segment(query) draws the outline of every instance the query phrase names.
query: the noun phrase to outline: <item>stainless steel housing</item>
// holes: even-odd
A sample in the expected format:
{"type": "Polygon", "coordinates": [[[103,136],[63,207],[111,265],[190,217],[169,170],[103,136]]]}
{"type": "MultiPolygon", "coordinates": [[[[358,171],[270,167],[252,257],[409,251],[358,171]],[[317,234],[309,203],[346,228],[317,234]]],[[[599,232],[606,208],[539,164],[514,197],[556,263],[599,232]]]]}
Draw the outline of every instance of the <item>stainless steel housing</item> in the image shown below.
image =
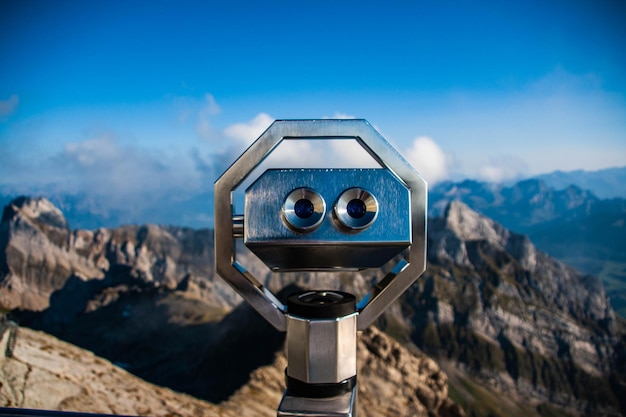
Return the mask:
{"type": "Polygon", "coordinates": [[[274,271],[297,270],[352,270],[381,267],[411,244],[410,191],[392,173],[384,169],[282,169],[266,171],[247,189],[245,194],[244,243],[274,271]],[[294,214],[295,199],[310,200],[315,211],[307,218],[300,218],[294,214]],[[351,217],[347,211],[348,205],[352,200],[363,201],[364,214],[360,217],[351,217]],[[335,208],[323,217],[323,200],[335,202],[335,208]],[[310,227],[301,227],[302,223],[310,227]]]}
{"type": "Polygon", "coordinates": [[[284,140],[304,139],[308,140],[337,139],[355,140],[385,169],[392,173],[410,192],[410,247],[405,256],[405,260],[398,263],[390,274],[380,281],[358,305],[357,329],[365,329],[425,271],[427,186],[425,181],[366,120],[347,120],[280,120],[273,123],[223,174],[215,183],[215,255],[216,271],[251,305],[278,330],[286,331],[286,307],[236,260],[234,237],[245,233],[247,219],[244,218],[244,228],[242,232],[238,214],[233,212],[232,193],[269,154],[284,140]]]}
{"type": "Polygon", "coordinates": [[[312,384],[329,383],[339,383],[357,374],[356,361],[356,313],[350,315],[333,319],[306,319],[287,314],[287,347],[286,351],[288,362],[287,375],[303,382],[312,384]]]}

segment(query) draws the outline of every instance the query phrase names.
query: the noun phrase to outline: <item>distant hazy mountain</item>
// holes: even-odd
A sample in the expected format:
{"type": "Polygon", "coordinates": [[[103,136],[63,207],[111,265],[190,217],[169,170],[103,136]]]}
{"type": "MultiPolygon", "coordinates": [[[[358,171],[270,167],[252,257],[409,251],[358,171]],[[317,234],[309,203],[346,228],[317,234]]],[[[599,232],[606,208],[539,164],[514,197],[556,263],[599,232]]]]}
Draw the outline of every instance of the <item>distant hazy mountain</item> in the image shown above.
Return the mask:
{"type": "MultiPolygon", "coordinates": [[[[71,193],[52,185],[45,188],[18,191],[0,183],[0,207],[4,206],[24,193],[32,197],[44,197],[62,210],[72,229],[95,229],[101,227],[113,228],[121,225],[136,224],[149,224],[171,225],[196,228],[213,227],[213,205],[212,184],[208,184],[202,193],[181,191],[172,195],[152,195],[146,192],[114,201],[97,193],[91,194],[87,192],[71,193]]],[[[555,172],[536,177],[545,187],[557,190],[564,190],[572,185],[581,190],[592,193],[599,199],[618,197],[626,198],[626,167],[592,171],[555,172]]],[[[491,204],[488,195],[495,189],[512,188],[517,184],[485,184],[470,179],[459,184],[475,184],[462,192],[480,192],[476,195],[465,195],[466,199],[460,199],[476,210],[483,212],[477,204],[491,204]],[[476,204],[470,203],[471,198],[476,204]]],[[[430,207],[432,213],[440,213],[445,205],[437,198],[430,207]]],[[[517,225],[501,217],[493,217],[517,231],[517,225]]],[[[443,187],[452,183],[434,186],[434,196],[443,187]]],[[[501,199],[515,196],[500,195],[501,199]]],[[[563,207],[554,207],[557,211],[563,207]]],[[[513,217],[519,215],[512,212],[513,217]]],[[[529,184],[526,180],[522,184],[529,184]]]]}
{"type": "Polygon", "coordinates": [[[617,167],[594,171],[586,171],[580,170],[564,172],[560,171],[539,175],[533,178],[541,180],[550,186],[556,189],[564,189],[571,185],[591,191],[600,198],[612,198],[617,197],[626,198],[626,167],[617,167]]]}
{"type": "MultiPolygon", "coordinates": [[[[429,223],[428,269],[424,277],[384,314],[377,324],[404,344],[407,350],[377,332],[367,331],[359,348],[365,416],[459,416],[463,413],[447,399],[447,376],[431,362],[422,362],[416,345],[437,358],[450,379],[450,397],[473,416],[527,417],[565,415],[617,416],[626,411],[626,335],[623,321],[615,315],[600,281],[595,277],[581,274],[536,249],[527,237],[512,232],[456,201],[429,223]]],[[[0,301],[5,309],[13,309],[14,318],[97,353],[150,381],[217,402],[224,400],[251,380],[255,371],[272,365],[284,339],[247,306],[213,273],[213,241],[209,231],[157,226],[131,226],[91,231],[69,230],[61,212],[46,200],[22,198],[5,208],[0,227],[0,301]]],[[[272,274],[252,255],[244,253],[237,258],[270,288],[283,287],[283,296],[297,287],[343,289],[360,295],[376,276],[372,271],[324,276],[317,273],[272,274]]],[[[274,386],[276,380],[268,376],[267,384],[274,386]]]]}
{"type": "MultiPolygon", "coordinates": [[[[154,224],[199,228],[211,227],[213,223],[213,200],[212,190],[205,193],[186,197],[178,196],[154,201],[138,196],[142,203],[138,205],[136,201],[129,201],[120,205],[110,204],[100,198],[96,198],[86,193],[70,194],[52,191],[35,193],[34,196],[46,198],[62,210],[71,228],[92,230],[102,227],[112,228],[123,225],[154,224]]],[[[0,188],[0,203],[3,207],[22,194],[13,193],[9,190],[0,188]]]]}
{"type": "Polygon", "coordinates": [[[528,179],[508,187],[468,180],[458,183],[441,183],[429,191],[430,216],[438,216],[451,201],[462,201],[474,210],[501,223],[510,229],[526,234],[544,250],[556,257],[571,257],[583,255],[586,257],[619,261],[626,259],[626,199],[600,199],[592,193],[572,185],[559,190],[549,186],[542,180],[528,179]]]}

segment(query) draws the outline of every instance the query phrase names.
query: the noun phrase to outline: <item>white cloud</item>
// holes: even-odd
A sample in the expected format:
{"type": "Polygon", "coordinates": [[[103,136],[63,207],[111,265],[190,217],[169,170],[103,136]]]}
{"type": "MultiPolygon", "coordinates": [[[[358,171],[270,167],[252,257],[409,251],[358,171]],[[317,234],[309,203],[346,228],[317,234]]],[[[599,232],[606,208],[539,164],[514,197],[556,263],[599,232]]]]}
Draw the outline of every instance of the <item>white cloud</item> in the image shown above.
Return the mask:
{"type": "Polygon", "coordinates": [[[251,144],[255,140],[265,131],[274,120],[272,117],[265,113],[260,113],[248,122],[236,123],[229,126],[224,129],[224,134],[225,136],[242,142],[247,145],[251,144]]]}
{"type": "Polygon", "coordinates": [[[404,153],[408,162],[432,185],[448,178],[448,167],[450,159],[437,144],[434,140],[428,137],[419,137],[413,140],[412,146],[404,153]]]}
{"type": "Polygon", "coordinates": [[[7,117],[13,114],[17,108],[19,104],[19,98],[16,94],[12,94],[7,100],[0,100],[0,119],[7,117]]]}
{"type": "Polygon", "coordinates": [[[208,141],[216,139],[220,136],[214,130],[211,123],[213,118],[221,113],[221,109],[214,96],[206,92],[202,98],[185,96],[175,97],[172,99],[173,108],[176,114],[178,122],[183,125],[192,124],[196,134],[201,140],[208,141]]]}
{"type": "Polygon", "coordinates": [[[380,167],[368,153],[354,140],[332,140],[295,139],[282,141],[278,147],[272,152],[263,166],[267,168],[271,167],[276,168],[378,168],[380,167]]]}
{"type": "Polygon", "coordinates": [[[209,93],[206,93],[204,98],[203,105],[199,111],[196,126],[196,132],[199,137],[204,140],[209,140],[214,136],[212,127],[209,121],[211,117],[221,113],[221,108],[217,103],[213,95],[209,93]]]}
{"type": "Polygon", "coordinates": [[[210,115],[216,115],[221,113],[221,109],[220,107],[215,100],[214,96],[210,93],[206,93],[205,96],[205,105],[202,110],[205,114],[210,115]]]}
{"type": "Polygon", "coordinates": [[[80,142],[71,142],[64,145],[64,155],[69,158],[78,165],[83,167],[87,167],[105,163],[109,163],[119,158],[121,151],[115,141],[109,137],[105,136],[99,138],[91,139],[80,142]]]}
{"type": "Polygon", "coordinates": [[[503,155],[496,157],[491,157],[488,163],[480,168],[478,174],[480,180],[497,183],[509,180],[519,179],[519,178],[528,173],[528,167],[524,160],[518,156],[508,155],[503,155]]]}
{"type": "Polygon", "coordinates": [[[365,149],[354,140],[332,140],[330,143],[330,150],[338,162],[338,166],[349,168],[357,167],[362,168],[379,168],[380,166],[365,149]]]}
{"type": "Polygon", "coordinates": [[[94,195],[109,196],[112,201],[132,201],[138,205],[141,200],[162,198],[172,192],[193,188],[195,183],[194,179],[199,175],[187,160],[178,155],[166,155],[157,151],[150,151],[130,146],[122,146],[111,136],[102,136],[83,141],[66,144],[62,153],[53,159],[52,169],[57,172],[63,172],[69,178],[74,178],[79,188],[94,195]]]}
{"type": "Polygon", "coordinates": [[[207,140],[211,139],[213,135],[213,130],[211,125],[209,121],[206,117],[199,116],[195,128],[196,133],[200,139],[207,140]]]}
{"type": "Polygon", "coordinates": [[[299,168],[324,167],[324,157],[323,150],[311,140],[295,140],[283,140],[280,144],[271,154],[268,158],[267,163],[267,167],[299,168]]]}

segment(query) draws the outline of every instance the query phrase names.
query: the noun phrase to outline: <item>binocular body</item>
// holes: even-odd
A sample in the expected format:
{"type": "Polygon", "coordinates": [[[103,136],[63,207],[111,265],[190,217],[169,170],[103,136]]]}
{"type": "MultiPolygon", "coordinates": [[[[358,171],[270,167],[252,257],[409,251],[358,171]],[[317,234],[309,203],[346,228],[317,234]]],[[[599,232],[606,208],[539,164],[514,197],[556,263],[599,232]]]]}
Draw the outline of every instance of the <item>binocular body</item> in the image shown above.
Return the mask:
{"type": "Polygon", "coordinates": [[[277,412],[277,417],[357,417],[356,331],[366,328],[424,272],[426,247],[426,212],[427,186],[425,181],[366,120],[283,120],[274,122],[215,182],[215,253],[216,271],[251,305],[278,330],[287,332],[287,351],[286,390],[277,412]],[[310,289],[291,295],[286,306],[237,260],[235,242],[236,238],[242,238],[245,245],[275,273],[290,271],[339,271],[378,268],[397,261],[385,276],[359,301],[351,294],[324,289],[310,289]],[[318,140],[339,139],[356,141],[381,167],[374,169],[269,169],[259,175],[245,191],[244,214],[234,212],[232,193],[284,140],[318,140]]]}
{"type": "Polygon", "coordinates": [[[411,245],[411,226],[409,189],[387,170],[381,169],[275,169],[264,172],[245,192],[244,244],[274,271],[315,270],[355,270],[380,267],[411,245]]]}

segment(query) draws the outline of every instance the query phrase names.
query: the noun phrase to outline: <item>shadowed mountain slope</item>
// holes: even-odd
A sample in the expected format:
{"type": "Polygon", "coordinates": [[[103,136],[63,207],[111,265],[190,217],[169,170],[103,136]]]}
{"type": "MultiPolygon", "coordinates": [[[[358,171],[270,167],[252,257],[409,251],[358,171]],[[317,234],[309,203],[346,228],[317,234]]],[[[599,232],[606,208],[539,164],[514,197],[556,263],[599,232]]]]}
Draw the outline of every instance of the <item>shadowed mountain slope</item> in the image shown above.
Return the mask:
{"type": "Polygon", "coordinates": [[[516,232],[526,234],[538,248],[583,272],[600,276],[610,296],[612,305],[626,319],[626,202],[625,198],[600,199],[591,192],[572,185],[557,189],[550,187],[542,180],[528,179],[509,186],[490,184],[469,180],[458,183],[445,183],[435,186],[429,193],[431,215],[440,216],[451,201],[461,201],[474,210],[501,223],[507,228],[516,232]]]}
{"type": "Polygon", "coordinates": [[[520,403],[527,404],[540,414],[548,408],[555,407],[572,415],[620,415],[624,410],[624,374],[620,369],[618,357],[623,354],[624,326],[622,320],[616,317],[598,277],[581,274],[535,248],[527,237],[509,231],[497,223],[473,211],[463,203],[452,202],[441,217],[432,220],[429,225],[428,269],[423,278],[402,299],[403,317],[394,319],[403,322],[411,339],[424,350],[447,364],[449,368],[520,403]]]}
{"type": "MultiPolygon", "coordinates": [[[[39,209],[53,210],[44,199],[18,199],[6,208],[1,227],[4,238],[2,251],[5,261],[0,272],[0,294],[4,295],[6,309],[13,308],[12,316],[22,324],[44,330],[102,356],[146,380],[217,403],[225,410],[238,409],[241,415],[274,415],[283,389],[284,361],[282,350],[284,335],[277,332],[246,304],[241,304],[233,291],[213,275],[213,245],[211,232],[156,226],[131,226],[93,231],[71,231],[60,221],[46,222],[39,209]],[[25,296],[32,292],[38,295],[36,299],[25,296]]],[[[410,351],[371,328],[359,344],[359,361],[367,366],[362,371],[361,390],[365,406],[360,413],[366,416],[463,416],[462,410],[448,399],[446,376],[433,361],[416,350],[410,351]]],[[[285,284],[286,294],[296,289],[289,282],[305,285],[328,280],[319,274],[295,274],[283,280],[268,282],[274,286],[285,284]]],[[[265,277],[260,262],[244,252],[239,258],[259,277],[265,277]]],[[[337,285],[361,291],[365,286],[363,276],[359,275],[337,285]]]]}
{"type": "MultiPolygon", "coordinates": [[[[369,351],[377,360],[360,357],[361,375],[373,377],[361,386],[368,403],[383,415],[419,415],[426,409],[432,415],[444,415],[455,408],[443,400],[449,395],[475,416],[619,415],[626,410],[624,322],[615,316],[599,278],[579,273],[535,248],[527,237],[512,232],[456,201],[429,223],[428,271],[379,321],[378,325],[406,346],[401,348],[382,334],[378,349],[366,344],[358,353],[369,351]],[[449,374],[451,383],[449,393],[440,382],[427,382],[428,390],[410,381],[424,379],[422,364],[409,371],[395,356],[422,357],[416,346],[436,357],[449,374]],[[392,395],[397,402],[385,400],[392,395]]],[[[218,403],[260,383],[258,373],[272,368],[278,362],[283,339],[213,274],[213,242],[210,232],[157,226],[131,226],[93,231],[69,231],[49,202],[23,198],[6,208],[1,226],[3,262],[0,266],[0,295],[19,322],[44,330],[98,353],[141,377],[218,403]]],[[[381,274],[368,271],[356,274],[269,274],[259,260],[244,251],[239,259],[271,289],[284,288],[287,295],[295,284],[302,288],[331,285],[361,295],[381,274]]],[[[433,368],[426,372],[438,381],[440,371],[433,368]]]]}

